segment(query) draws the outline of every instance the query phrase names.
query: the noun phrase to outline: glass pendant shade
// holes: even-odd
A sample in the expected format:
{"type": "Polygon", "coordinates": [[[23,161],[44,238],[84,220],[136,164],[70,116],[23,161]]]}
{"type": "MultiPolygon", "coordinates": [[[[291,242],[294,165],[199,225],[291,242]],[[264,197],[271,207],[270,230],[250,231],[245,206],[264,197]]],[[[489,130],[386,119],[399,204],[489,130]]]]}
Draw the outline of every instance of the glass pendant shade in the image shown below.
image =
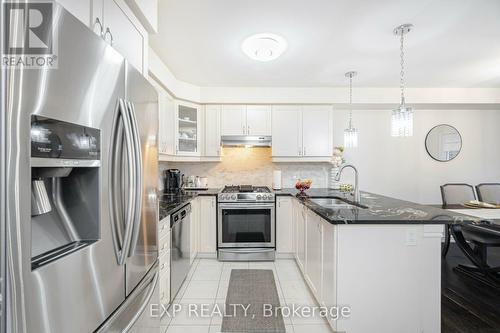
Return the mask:
{"type": "Polygon", "coordinates": [[[357,75],[357,71],[352,71],[345,73],[345,77],[349,78],[349,107],[350,105],[349,116],[348,127],[344,131],[344,147],[349,148],[356,148],[358,145],[358,130],[352,126],[352,122],[353,124],[352,117],[352,82],[353,78],[357,75]]]}
{"type": "Polygon", "coordinates": [[[405,88],[404,73],[405,75],[404,48],[404,36],[412,30],[413,26],[412,24],[404,24],[394,28],[394,34],[400,37],[400,66],[401,64],[400,77],[401,101],[399,107],[392,111],[391,128],[391,135],[394,137],[406,137],[413,136],[413,112],[412,108],[406,106],[404,93],[405,88]]]}
{"type": "Polygon", "coordinates": [[[354,148],[358,146],[358,130],[355,128],[351,128],[344,129],[344,147],[349,148],[354,148]]]}
{"type": "Polygon", "coordinates": [[[413,136],[413,112],[412,108],[408,107],[404,104],[401,104],[400,107],[392,111],[391,134],[394,137],[404,137],[413,136]]]}

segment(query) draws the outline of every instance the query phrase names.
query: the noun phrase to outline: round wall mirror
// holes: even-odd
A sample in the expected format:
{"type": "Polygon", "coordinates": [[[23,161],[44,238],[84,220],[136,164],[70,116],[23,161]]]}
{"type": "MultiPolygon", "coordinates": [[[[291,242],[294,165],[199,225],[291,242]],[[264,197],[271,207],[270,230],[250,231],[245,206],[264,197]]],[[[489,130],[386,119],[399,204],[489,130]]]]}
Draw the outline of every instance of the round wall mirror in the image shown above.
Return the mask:
{"type": "Polygon", "coordinates": [[[462,137],[456,128],[452,126],[443,124],[434,127],[429,131],[426,137],[425,142],[426,149],[429,155],[436,161],[444,162],[452,160],[460,153],[462,146],[462,137]]]}

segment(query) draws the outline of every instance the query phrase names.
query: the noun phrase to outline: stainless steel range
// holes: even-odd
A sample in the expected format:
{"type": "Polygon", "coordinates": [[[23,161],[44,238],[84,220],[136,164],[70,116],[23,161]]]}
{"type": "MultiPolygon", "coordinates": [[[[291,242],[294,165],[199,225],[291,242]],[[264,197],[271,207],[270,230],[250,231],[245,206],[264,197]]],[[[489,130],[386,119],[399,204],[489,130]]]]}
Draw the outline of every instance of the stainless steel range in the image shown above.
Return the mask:
{"type": "Polygon", "coordinates": [[[262,186],[241,185],[239,186],[226,186],[218,196],[218,259],[222,261],[247,261],[251,260],[260,261],[269,261],[275,259],[275,196],[269,188],[262,186]]]}

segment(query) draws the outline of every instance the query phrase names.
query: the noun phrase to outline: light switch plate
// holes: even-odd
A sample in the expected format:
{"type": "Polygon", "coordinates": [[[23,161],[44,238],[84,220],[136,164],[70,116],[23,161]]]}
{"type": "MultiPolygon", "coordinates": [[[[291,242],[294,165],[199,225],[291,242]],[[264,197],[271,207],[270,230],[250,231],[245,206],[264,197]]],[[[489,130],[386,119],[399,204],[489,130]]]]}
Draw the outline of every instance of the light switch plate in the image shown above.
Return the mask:
{"type": "Polygon", "coordinates": [[[417,229],[415,228],[409,228],[406,232],[406,240],[405,245],[408,246],[416,246],[417,244],[417,229]]]}

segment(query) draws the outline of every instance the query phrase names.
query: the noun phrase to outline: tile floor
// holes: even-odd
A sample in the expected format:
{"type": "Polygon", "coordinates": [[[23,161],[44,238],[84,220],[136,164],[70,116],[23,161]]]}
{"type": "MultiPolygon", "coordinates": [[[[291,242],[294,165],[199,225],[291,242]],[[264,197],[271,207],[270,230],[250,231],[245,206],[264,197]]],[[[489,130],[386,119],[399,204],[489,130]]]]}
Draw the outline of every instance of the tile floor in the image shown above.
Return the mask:
{"type": "MultiPolygon", "coordinates": [[[[199,316],[189,315],[189,304],[196,304],[196,313],[202,313],[201,306],[207,304],[210,312],[217,304],[222,308],[225,302],[230,276],[232,269],[273,269],[281,306],[295,304],[316,306],[316,303],[305,282],[294,260],[278,260],[274,262],[219,262],[214,259],[197,259],[173,303],[179,305],[180,311],[173,316],[173,306],[170,310],[171,316],[163,316],[161,333],[216,333],[221,332],[222,317],[217,315],[199,316]]],[[[287,333],[328,333],[332,331],[324,319],[319,317],[301,318],[291,316],[284,319],[287,333]]]]}

